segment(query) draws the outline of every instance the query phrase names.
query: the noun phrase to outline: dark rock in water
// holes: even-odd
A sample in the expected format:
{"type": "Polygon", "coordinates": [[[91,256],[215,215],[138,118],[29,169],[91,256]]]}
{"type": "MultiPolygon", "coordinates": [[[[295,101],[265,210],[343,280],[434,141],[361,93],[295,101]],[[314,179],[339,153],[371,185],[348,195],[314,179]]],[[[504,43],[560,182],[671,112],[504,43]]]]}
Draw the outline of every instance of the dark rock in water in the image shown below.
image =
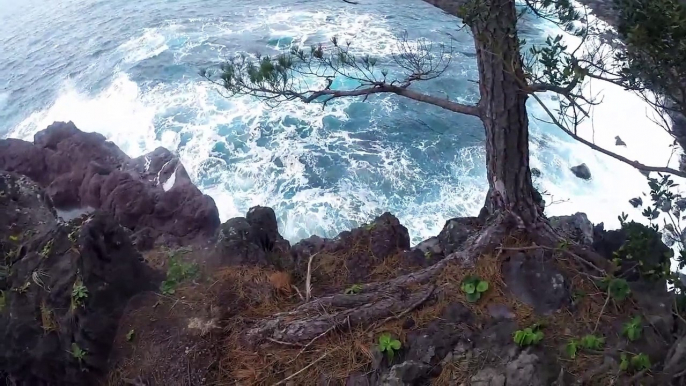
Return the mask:
{"type": "Polygon", "coordinates": [[[574,241],[581,244],[590,246],[593,242],[594,229],[593,225],[587,217],[585,213],[578,212],[573,215],[565,216],[558,216],[550,217],[549,221],[552,227],[565,236],[574,241]]]}
{"type": "MultiPolygon", "coordinates": [[[[290,249],[296,264],[296,272],[302,275],[306,274],[309,257],[315,254],[321,270],[313,273],[313,277],[323,275],[329,278],[333,276],[341,277],[341,272],[347,273],[344,280],[349,283],[355,283],[367,280],[375,267],[392,256],[399,256],[404,252],[410,249],[410,241],[408,229],[402,225],[396,217],[389,213],[384,213],[369,224],[351,230],[342,232],[335,239],[325,239],[317,237],[311,237],[296,244],[290,249]],[[355,249],[355,253],[349,252],[355,249]]],[[[397,267],[400,271],[403,267],[397,267]]]]}
{"type": "Polygon", "coordinates": [[[577,177],[582,179],[587,180],[591,179],[591,174],[590,170],[586,164],[582,162],[582,164],[575,166],[569,169],[575,174],[573,175],[577,176],[577,177]]]}
{"type": "Polygon", "coordinates": [[[622,146],[626,147],[626,143],[618,136],[615,137],[616,142],[615,145],[618,146],[622,146]]]}
{"type": "Polygon", "coordinates": [[[634,208],[637,208],[643,204],[643,201],[641,197],[637,197],[630,199],[629,202],[634,208]]]}
{"type": "Polygon", "coordinates": [[[538,314],[550,314],[570,304],[570,283],[554,264],[548,251],[538,250],[534,253],[527,254],[517,253],[507,259],[502,265],[503,279],[513,296],[525,303],[533,307],[538,314]]]}
{"type": "Polygon", "coordinates": [[[0,194],[0,220],[16,216],[18,226],[14,231],[0,225],[0,238],[4,241],[15,237],[17,230],[21,230],[19,246],[11,252],[10,274],[3,286],[6,307],[0,313],[0,373],[6,373],[11,384],[41,385],[54,384],[93,385],[107,370],[107,360],[119,319],[128,300],[136,294],[156,287],[154,274],[131,244],[124,229],[115,222],[110,215],[100,212],[94,214],[86,221],[80,223],[75,221],[65,226],[49,216],[51,209],[47,203],[35,198],[38,187],[9,174],[0,174],[0,185],[4,191],[9,186],[15,198],[7,202],[0,194]],[[23,228],[37,220],[39,225],[35,228],[23,228]],[[86,354],[80,359],[76,356],[82,350],[86,354]],[[37,232],[29,234],[29,229],[37,232]]]}
{"type": "Polygon", "coordinates": [[[101,209],[112,214],[119,223],[135,232],[148,227],[157,243],[186,244],[205,240],[213,236],[220,222],[216,206],[211,197],[202,194],[192,182],[179,159],[166,149],[161,148],[132,160],[116,146],[99,133],[86,133],[78,130],[74,124],[56,122],[34,136],[34,143],[13,139],[0,140],[0,169],[25,175],[44,187],[57,209],[71,210],[81,208],[101,209]]]}
{"type": "Polygon", "coordinates": [[[537,178],[541,176],[541,171],[539,169],[535,168],[531,168],[531,173],[532,177],[537,178]]]}
{"type": "Polygon", "coordinates": [[[229,219],[225,223],[221,224],[218,239],[216,244],[215,253],[218,265],[252,265],[259,266],[274,265],[281,269],[293,269],[290,253],[290,244],[278,233],[278,226],[275,214],[271,208],[258,206],[250,209],[246,218],[241,217],[229,219]]]}

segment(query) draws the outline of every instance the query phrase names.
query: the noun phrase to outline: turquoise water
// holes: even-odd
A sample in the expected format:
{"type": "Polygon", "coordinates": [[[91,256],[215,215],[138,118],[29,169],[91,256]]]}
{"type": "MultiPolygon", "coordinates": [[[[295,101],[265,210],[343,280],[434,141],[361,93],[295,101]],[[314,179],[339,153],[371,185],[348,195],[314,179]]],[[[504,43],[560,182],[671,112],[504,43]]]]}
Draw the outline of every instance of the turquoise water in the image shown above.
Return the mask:
{"type": "MultiPolygon", "coordinates": [[[[477,99],[476,65],[471,37],[456,19],[418,0],[361,0],[357,7],[337,0],[260,1],[158,0],[55,0],[0,0],[0,135],[27,139],[54,120],[72,120],[83,130],[101,132],[134,157],[161,145],[176,151],[201,189],[215,198],[223,219],[244,214],[253,205],[270,205],[276,210],[282,233],[292,241],[314,234],[332,236],[344,229],[358,225],[387,210],[395,213],[411,231],[414,242],[438,233],[448,217],[477,214],[486,192],[482,127],[478,120],[391,96],[376,96],[363,103],[359,100],[336,100],[323,111],[320,106],[291,103],[272,109],[254,98],[225,99],[197,75],[199,68],[216,66],[223,59],[240,52],[273,54],[294,44],[326,42],[333,36],[352,41],[355,49],[388,61],[400,35],[407,30],[411,38],[453,43],[452,65],[443,78],[417,85],[417,90],[469,103],[477,99]]],[[[551,207],[551,214],[587,210],[594,221],[612,221],[621,210],[628,210],[625,201],[643,188],[643,179],[634,171],[571,142],[558,130],[532,119],[532,164],[544,173],[539,185],[554,195],[547,200],[569,200],[551,207]],[[595,180],[588,182],[575,179],[567,168],[582,161],[590,165],[595,180]]],[[[621,90],[612,90],[616,107],[596,113],[610,139],[619,132],[628,143],[645,124],[642,110],[621,90]]],[[[543,38],[550,27],[529,19],[521,24],[522,35],[532,42],[543,38]]],[[[654,158],[636,140],[627,151],[654,158]]]]}

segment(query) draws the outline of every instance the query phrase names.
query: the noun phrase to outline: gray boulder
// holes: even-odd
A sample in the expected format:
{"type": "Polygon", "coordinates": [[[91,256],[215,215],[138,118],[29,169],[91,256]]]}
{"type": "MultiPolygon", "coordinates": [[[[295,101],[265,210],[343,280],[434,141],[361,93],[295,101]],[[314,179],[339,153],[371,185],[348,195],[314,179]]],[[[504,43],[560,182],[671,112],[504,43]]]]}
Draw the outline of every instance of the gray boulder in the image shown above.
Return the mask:
{"type": "Polygon", "coordinates": [[[575,176],[582,179],[586,180],[590,180],[591,178],[591,174],[590,170],[586,164],[582,162],[582,164],[572,167],[570,169],[575,176]]]}
{"type": "Polygon", "coordinates": [[[580,244],[591,246],[593,242],[594,229],[593,225],[585,213],[578,212],[574,214],[566,216],[556,216],[549,218],[550,225],[563,235],[580,244]]]}

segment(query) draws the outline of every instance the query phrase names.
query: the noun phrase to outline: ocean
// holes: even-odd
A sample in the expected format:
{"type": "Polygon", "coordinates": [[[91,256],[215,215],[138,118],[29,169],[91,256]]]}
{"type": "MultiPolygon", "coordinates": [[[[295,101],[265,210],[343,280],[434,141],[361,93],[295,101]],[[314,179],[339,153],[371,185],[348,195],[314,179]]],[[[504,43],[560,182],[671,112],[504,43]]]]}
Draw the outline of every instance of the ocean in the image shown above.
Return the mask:
{"type": "MultiPolygon", "coordinates": [[[[244,215],[252,205],[266,205],[275,209],[282,234],[292,242],[315,234],[328,237],[366,222],[389,210],[409,228],[413,243],[437,234],[449,217],[477,215],[486,195],[484,133],[480,121],[391,95],[371,96],[367,101],[340,98],[327,106],[286,103],[274,109],[251,97],[226,98],[197,74],[201,68],[213,68],[235,54],[274,54],[295,44],[310,45],[338,36],[341,41],[350,40],[354,49],[388,61],[405,31],[411,38],[453,44],[452,64],[442,78],[417,85],[417,90],[469,103],[477,101],[477,72],[472,39],[459,20],[419,0],[360,0],[357,6],[338,0],[217,1],[205,0],[0,0],[0,137],[30,138],[53,121],[73,121],[81,130],[100,132],[134,158],[161,145],[177,153],[200,189],[215,198],[222,220],[244,215]]],[[[644,176],[634,169],[575,142],[557,128],[535,119],[544,115],[534,100],[530,101],[531,164],[543,173],[536,183],[546,194],[548,216],[584,211],[594,223],[603,222],[610,228],[618,226],[617,215],[624,211],[637,220],[642,216],[627,201],[648,189],[644,176]],[[588,165],[594,178],[589,181],[577,179],[568,169],[582,162],[588,165]]],[[[580,131],[600,145],[647,164],[666,165],[669,159],[671,138],[651,121],[649,107],[634,95],[619,88],[595,82],[591,91],[600,92],[604,100],[580,131]],[[613,145],[617,134],[629,145],[625,148],[613,145]]],[[[520,35],[535,43],[559,30],[545,22],[529,18],[521,22],[520,35]]],[[[543,98],[554,104],[552,95],[543,98]]]]}

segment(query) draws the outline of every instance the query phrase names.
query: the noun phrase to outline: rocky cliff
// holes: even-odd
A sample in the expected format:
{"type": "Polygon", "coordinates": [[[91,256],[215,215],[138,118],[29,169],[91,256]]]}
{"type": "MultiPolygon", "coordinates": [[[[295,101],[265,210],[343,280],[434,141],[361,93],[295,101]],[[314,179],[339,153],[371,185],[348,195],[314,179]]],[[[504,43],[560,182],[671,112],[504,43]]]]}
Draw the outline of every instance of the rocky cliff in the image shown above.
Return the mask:
{"type": "Polygon", "coordinates": [[[659,236],[642,227],[610,231],[591,224],[583,213],[550,219],[550,224],[568,239],[556,249],[539,247],[515,234],[471,260],[464,252],[486,224],[487,218],[450,218],[440,234],[412,248],[406,227],[389,213],[329,240],[315,236],[292,245],[281,236],[273,209],[255,206],[244,216],[219,224],[215,203],[193,185],[178,159],[163,148],[133,160],[98,134],[82,133],[73,124],[57,123],[36,135],[33,143],[0,139],[0,306],[0,375],[9,385],[274,385],[463,385],[683,384],[686,370],[686,321],[656,270],[670,261],[659,236]],[[579,258],[564,245],[592,246],[604,259],[599,265],[579,258]],[[630,232],[643,234],[640,248],[629,242],[630,232]]]}

